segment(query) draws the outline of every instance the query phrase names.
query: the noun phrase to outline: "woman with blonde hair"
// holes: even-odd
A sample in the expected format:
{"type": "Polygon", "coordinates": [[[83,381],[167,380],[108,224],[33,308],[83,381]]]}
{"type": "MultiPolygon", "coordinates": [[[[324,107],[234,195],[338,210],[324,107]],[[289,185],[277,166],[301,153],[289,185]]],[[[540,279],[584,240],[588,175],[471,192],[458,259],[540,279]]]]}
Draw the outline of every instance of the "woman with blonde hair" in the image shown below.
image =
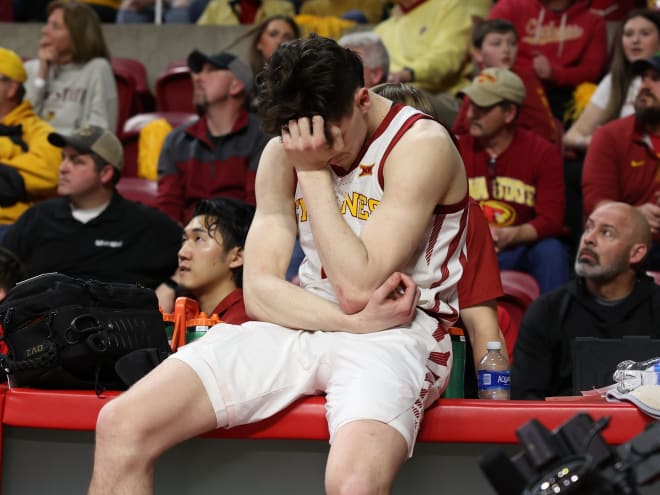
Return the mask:
{"type": "Polygon", "coordinates": [[[110,63],[110,55],[102,31],[98,15],[91,7],[78,1],[56,0],[48,5],[48,20],[42,31],[37,58],[26,62],[25,66],[28,76],[26,87],[27,97],[32,103],[36,112],[62,133],[71,133],[74,129],[88,125],[96,125],[116,132],[118,112],[118,96],[114,77],[110,63]]]}

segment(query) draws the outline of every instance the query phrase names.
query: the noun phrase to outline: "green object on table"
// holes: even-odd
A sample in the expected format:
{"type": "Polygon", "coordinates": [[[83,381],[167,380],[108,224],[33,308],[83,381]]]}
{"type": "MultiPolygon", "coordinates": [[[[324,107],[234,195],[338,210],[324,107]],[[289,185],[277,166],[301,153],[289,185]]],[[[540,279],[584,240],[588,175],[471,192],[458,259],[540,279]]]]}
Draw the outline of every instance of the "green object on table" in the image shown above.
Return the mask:
{"type": "Polygon", "coordinates": [[[459,328],[453,327],[448,330],[451,336],[452,346],[453,364],[448,385],[442,397],[445,398],[464,398],[464,382],[466,346],[466,341],[463,330],[459,328]]]}

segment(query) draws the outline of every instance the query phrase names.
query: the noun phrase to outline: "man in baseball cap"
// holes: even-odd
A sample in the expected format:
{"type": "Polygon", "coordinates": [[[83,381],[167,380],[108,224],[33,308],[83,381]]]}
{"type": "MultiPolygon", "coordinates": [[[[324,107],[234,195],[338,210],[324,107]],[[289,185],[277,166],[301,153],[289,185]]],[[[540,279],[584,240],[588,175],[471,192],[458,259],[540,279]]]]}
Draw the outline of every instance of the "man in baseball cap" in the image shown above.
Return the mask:
{"type": "Polygon", "coordinates": [[[198,120],[170,132],[162,147],[158,163],[158,208],[177,222],[184,223],[189,219],[197,202],[202,199],[224,196],[234,197],[255,204],[254,181],[259,158],[267,140],[261,129],[260,121],[256,116],[246,111],[246,103],[253,86],[253,75],[249,66],[235,55],[225,52],[209,55],[195,49],[189,54],[187,62],[190,69],[193,86],[193,102],[200,116],[198,120]]]}
{"type": "Polygon", "coordinates": [[[251,92],[253,85],[253,80],[254,76],[249,65],[244,62],[236,55],[226,52],[222,52],[212,55],[208,55],[198,50],[195,50],[189,54],[187,61],[188,66],[193,74],[198,74],[204,70],[205,64],[209,64],[213,70],[226,70],[231,71],[236,79],[243,83],[246,93],[251,92]]]}
{"type": "Polygon", "coordinates": [[[97,126],[88,126],[74,130],[71,134],[50,133],[47,140],[62,153],[57,190],[60,196],[37,204],[28,209],[11,227],[4,238],[3,245],[25,262],[26,276],[33,276],[47,272],[60,272],[73,276],[113,282],[136,283],[153,288],[169,278],[177,266],[177,253],[180,246],[181,228],[161,212],[121,197],[116,187],[123,165],[123,151],[121,143],[112,132],[97,126]]]}
{"type": "Polygon", "coordinates": [[[57,133],[51,133],[48,137],[49,142],[53,145],[62,148],[69,146],[73,148],[78,152],[82,154],[95,154],[98,162],[104,162],[111,165],[120,173],[123,167],[123,148],[121,143],[117,137],[111,132],[98,126],[89,126],[75,130],[71,135],[65,135],[57,133]]]}
{"type": "Polygon", "coordinates": [[[471,85],[461,92],[466,95],[477,105],[483,107],[488,107],[506,101],[513,103],[519,106],[523,103],[526,93],[524,84],[520,77],[513,72],[507,69],[499,67],[492,67],[483,70],[473,81],[471,85]]]}
{"type": "Polygon", "coordinates": [[[593,136],[585,157],[582,179],[583,203],[583,212],[586,217],[600,204],[605,201],[618,201],[627,203],[635,207],[643,214],[650,226],[653,237],[653,242],[645,261],[645,270],[660,271],[660,177],[657,166],[660,147],[660,51],[650,57],[633,63],[633,72],[641,77],[641,83],[634,101],[634,115],[613,120],[597,129],[593,136]]]}
{"type": "Polygon", "coordinates": [[[660,50],[653,55],[649,58],[645,59],[636,60],[632,65],[633,72],[637,75],[641,75],[648,69],[652,69],[656,72],[660,73],[660,50]]]}
{"type": "Polygon", "coordinates": [[[519,76],[504,68],[488,68],[481,72],[463,92],[470,100],[468,111],[469,133],[459,137],[459,149],[468,174],[471,197],[480,204],[489,222],[500,268],[527,272],[536,278],[543,293],[567,283],[571,275],[567,249],[557,237],[562,235],[565,205],[563,167],[559,148],[535,133],[518,127],[517,116],[525,95],[525,87],[519,76]]]}
{"type": "Polygon", "coordinates": [[[20,57],[14,52],[5,48],[0,48],[0,235],[34,202],[54,195],[57,181],[57,173],[60,157],[59,151],[48,143],[47,136],[54,129],[35,113],[30,102],[24,99],[25,91],[26,72],[20,57]]]}

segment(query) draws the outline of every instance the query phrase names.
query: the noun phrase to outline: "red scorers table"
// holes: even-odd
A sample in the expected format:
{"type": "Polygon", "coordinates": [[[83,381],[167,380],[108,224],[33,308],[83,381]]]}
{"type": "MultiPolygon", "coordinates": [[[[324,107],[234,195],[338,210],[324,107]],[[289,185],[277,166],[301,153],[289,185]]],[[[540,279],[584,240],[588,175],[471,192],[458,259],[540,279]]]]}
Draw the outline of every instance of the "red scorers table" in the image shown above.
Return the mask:
{"type": "MultiPolygon", "coordinates": [[[[311,397],[298,401],[274,417],[256,424],[214,431],[176,447],[163,456],[156,469],[155,494],[191,494],[224,493],[244,495],[253,493],[286,494],[323,493],[323,471],[328,448],[328,432],[324,412],[324,397],[311,397]]],[[[488,448],[501,447],[510,455],[520,450],[515,432],[521,426],[534,417],[551,430],[581,412],[587,412],[595,419],[605,416],[613,418],[603,435],[610,445],[624,443],[642,431],[650,419],[631,404],[613,403],[593,399],[567,400],[542,402],[530,401],[491,401],[460,399],[442,399],[426,412],[413,458],[406,463],[396,482],[393,493],[483,493],[494,493],[480,471],[477,461],[488,448]]],[[[41,493],[84,493],[91,473],[93,454],[93,433],[98,412],[105,403],[117,396],[118,392],[108,392],[100,397],[89,391],[50,391],[30,389],[9,389],[5,386],[0,391],[0,406],[2,413],[2,490],[3,495],[41,493]]]]}

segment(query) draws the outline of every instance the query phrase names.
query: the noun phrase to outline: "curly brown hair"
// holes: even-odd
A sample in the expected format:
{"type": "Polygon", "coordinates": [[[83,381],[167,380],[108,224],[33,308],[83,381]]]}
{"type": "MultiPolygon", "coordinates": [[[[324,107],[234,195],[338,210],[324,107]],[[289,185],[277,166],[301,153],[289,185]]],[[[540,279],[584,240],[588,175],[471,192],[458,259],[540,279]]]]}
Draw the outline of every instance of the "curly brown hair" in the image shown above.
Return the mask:
{"type": "Polygon", "coordinates": [[[341,118],[352,114],[355,91],[364,86],[362,62],[357,54],[339,45],[333,40],[313,35],[308,38],[295,40],[281,45],[273,54],[262,73],[257,78],[260,104],[259,108],[264,132],[271,134],[279,134],[282,128],[291,120],[306,116],[320,115],[328,122],[338,122],[341,118]]]}

